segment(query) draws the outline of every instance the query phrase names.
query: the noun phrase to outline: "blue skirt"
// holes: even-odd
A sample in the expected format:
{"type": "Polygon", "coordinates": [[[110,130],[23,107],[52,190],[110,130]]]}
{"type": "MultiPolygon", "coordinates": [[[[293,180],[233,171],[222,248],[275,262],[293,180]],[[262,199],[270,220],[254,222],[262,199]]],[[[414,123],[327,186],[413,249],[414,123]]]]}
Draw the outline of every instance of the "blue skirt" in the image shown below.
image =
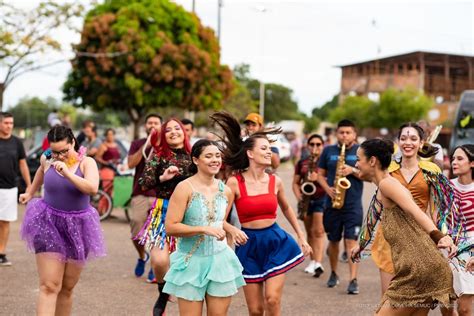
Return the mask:
{"type": "Polygon", "coordinates": [[[236,253],[243,267],[243,277],[247,283],[255,283],[262,282],[269,278],[282,274],[288,271],[304,261],[304,256],[295,240],[276,223],[263,229],[256,229],[242,228],[249,238],[246,244],[236,247],[236,253]]]}

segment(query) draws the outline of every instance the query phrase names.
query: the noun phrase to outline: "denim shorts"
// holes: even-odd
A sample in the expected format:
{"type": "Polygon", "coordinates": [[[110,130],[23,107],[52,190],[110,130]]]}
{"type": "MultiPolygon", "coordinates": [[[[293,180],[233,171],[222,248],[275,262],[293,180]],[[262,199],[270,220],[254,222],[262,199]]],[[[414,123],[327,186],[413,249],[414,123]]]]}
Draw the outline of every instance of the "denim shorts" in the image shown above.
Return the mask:
{"type": "Polygon", "coordinates": [[[321,198],[314,200],[310,200],[310,202],[308,208],[307,214],[319,213],[323,213],[325,208],[325,198],[321,198]]]}

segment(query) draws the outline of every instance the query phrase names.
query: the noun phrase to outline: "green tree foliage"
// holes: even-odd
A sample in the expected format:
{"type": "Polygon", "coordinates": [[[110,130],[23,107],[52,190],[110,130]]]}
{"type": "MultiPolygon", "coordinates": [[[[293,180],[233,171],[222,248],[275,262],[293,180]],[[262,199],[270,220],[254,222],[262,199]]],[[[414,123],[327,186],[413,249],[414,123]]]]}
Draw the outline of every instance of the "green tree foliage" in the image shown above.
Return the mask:
{"type": "Polygon", "coordinates": [[[370,112],[375,103],[366,97],[360,96],[349,96],[344,99],[342,104],[334,109],[329,115],[329,120],[335,123],[342,119],[349,119],[353,121],[359,128],[363,128],[370,127],[371,121],[371,116],[376,115],[370,112]]]}
{"type": "Polygon", "coordinates": [[[405,122],[414,121],[424,118],[433,104],[433,101],[422,93],[412,89],[408,89],[401,91],[394,89],[389,89],[382,93],[378,102],[374,102],[363,96],[350,96],[345,98],[342,104],[333,110],[329,115],[330,121],[336,122],[343,118],[353,120],[359,128],[387,128],[391,130],[395,129],[405,122]]]}
{"type": "Polygon", "coordinates": [[[61,45],[54,37],[53,33],[59,27],[63,27],[72,28],[72,21],[74,17],[80,16],[83,10],[83,5],[72,3],[57,4],[56,1],[47,1],[39,3],[35,9],[31,10],[25,10],[19,9],[10,4],[7,4],[4,0],[0,0],[0,69],[2,69],[2,78],[0,78],[0,110],[2,109],[3,99],[3,93],[14,80],[25,73],[43,68],[65,60],[47,61],[41,58],[41,54],[57,51],[61,51],[61,45]]]}
{"type": "MultiPolygon", "coordinates": [[[[265,108],[264,113],[265,121],[270,122],[278,122],[282,120],[300,120],[305,119],[305,115],[299,111],[297,102],[292,98],[293,91],[288,87],[274,83],[265,83],[265,108]]],[[[233,72],[236,80],[244,86],[248,91],[252,99],[258,108],[260,96],[260,81],[250,77],[250,66],[246,64],[240,64],[235,67],[233,72]]]]}
{"type": "Polygon", "coordinates": [[[312,110],[312,116],[317,118],[322,121],[325,121],[329,119],[329,116],[332,111],[339,105],[339,95],[335,95],[332,99],[321,106],[317,107],[312,110]]]}
{"type": "Polygon", "coordinates": [[[408,89],[401,91],[393,89],[388,89],[381,95],[379,103],[372,107],[372,112],[376,114],[371,121],[371,127],[380,128],[384,127],[390,129],[398,128],[403,123],[411,121],[417,121],[425,117],[433,105],[433,101],[428,97],[422,93],[414,89],[408,89]]]}
{"type": "Polygon", "coordinates": [[[30,97],[25,97],[20,99],[17,104],[13,107],[9,109],[9,112],[13,114],[15,122],[15,127],[22,128],[39,127],[44,128],[48,128],[47,116],[57,105],[56,101],[51,98],[45,99],[47,100],[42,100],[37,97],[29,98],[30,97]]]}
{"type": "Polygon", "coordinates": [[[168,0],[109,0],[90,11],[87,15],[82,32],[81,42],[74,46],[76,50],[88,54],[77,54],[72,63],[73,68],[64,87],[66,98],[83,107],[89,105],[96,110],[102,110],[107,108],[126,111],[135,124],[150,109],[158,107],[175,107],[197,111],[211,108],[218,109],[222,107],[222,101],[229,96],[232,90],[232,74],[228,67],[220,64],[219,46],[213,31],[201,24],[197,16],[187,12],[180,6],[168,0]]]}
{"type": "MultiPolygon", "coordinates": [[[[248,90],[240,83],[237,80],[234,84],[234,89],[231,94],[229,98],[224,102],[222,109],[232,114],[237,118],[241,120],[245,118],[248,113],[254,112],[258,112],[258,104],[252,99],[248,90]]],[[[213,110],[209,110],[207,111],[203,111],[196,113],[195,120],[195,124],[198,126],[206,126],[208,123],[208,118],[210,114],[212,114],[213,110]]]]}

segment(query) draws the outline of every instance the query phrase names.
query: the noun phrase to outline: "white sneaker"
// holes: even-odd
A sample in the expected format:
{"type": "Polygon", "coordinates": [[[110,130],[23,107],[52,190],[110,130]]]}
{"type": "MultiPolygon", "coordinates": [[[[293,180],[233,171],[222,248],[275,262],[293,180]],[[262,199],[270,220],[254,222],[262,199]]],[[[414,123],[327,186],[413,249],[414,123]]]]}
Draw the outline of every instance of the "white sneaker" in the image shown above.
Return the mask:
{"type": "Polygon", "coordinates": [[[315,272],[315,270],[317,266],[316,267],[316,262],[313,260],[311,260],[309,264],[304,270],[305,273],[314,274],[315,272]]]}
{"type": "Polygon", "coordinates": [[[320,264],[322,263],[316,262],[314,271],[314,275],[312,275],[316,278],[319,278],[321,275],[322,274],[324,273],[324,269],[322,265],[320,264]]]}

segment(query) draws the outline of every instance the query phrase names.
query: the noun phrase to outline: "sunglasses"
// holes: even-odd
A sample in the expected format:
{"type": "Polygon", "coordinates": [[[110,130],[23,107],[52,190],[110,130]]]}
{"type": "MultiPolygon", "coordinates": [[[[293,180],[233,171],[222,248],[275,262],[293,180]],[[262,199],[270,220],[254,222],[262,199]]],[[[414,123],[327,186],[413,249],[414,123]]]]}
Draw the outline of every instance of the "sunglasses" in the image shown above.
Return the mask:
{"type": "Polygon", "coordinates": [[[315,146],[318,147],[322,146],[324,144],[317,142],[319,143],[309,143],[308,146],[313,147],[315,146]]]}

